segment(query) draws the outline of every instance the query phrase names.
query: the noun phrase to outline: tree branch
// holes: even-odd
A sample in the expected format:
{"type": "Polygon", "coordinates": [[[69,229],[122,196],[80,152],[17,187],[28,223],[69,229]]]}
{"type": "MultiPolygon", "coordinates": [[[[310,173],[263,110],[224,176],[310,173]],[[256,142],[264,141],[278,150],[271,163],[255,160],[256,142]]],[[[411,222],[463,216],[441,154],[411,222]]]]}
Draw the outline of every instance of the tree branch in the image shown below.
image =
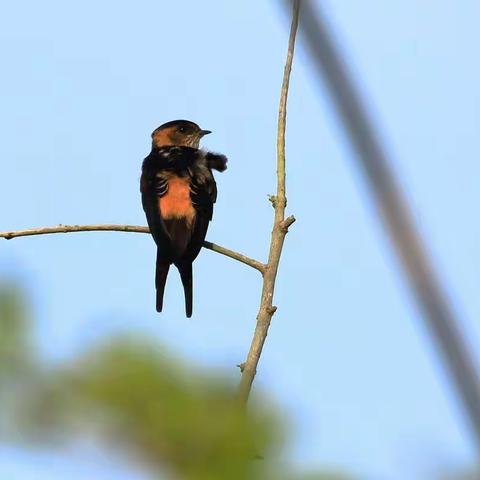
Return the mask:
{"type": "Polygon", "coordinates": [[[285,176],[285,147],[286,113],[289,83],[294,53],[295,41],[298,24],[300,5],[300,0],[294,0],[288,48],[280,97],[277,138],[277,188],[276,197],[269,197],[275,210],[268,262],[264,273],[262,291],[256,326],[247,359],[242,366],[242,375],[239,390],[239,399],[244,405],[248,401],[256,371],[268,332],[272,317],[277,308],[273,304],[273,298],[276,278],[284,241],[288,228],[296,220],[292,215],[285,220],[286,197],[285,176]]]}
{"type": "MultiPolygon", "coordinates": [[[[0,232],[0,238],[4,238],[8,240],[18,237],[50,234],[95,231],[113,231],[137,233],[150,233],[149,228],[144,226],[109,224],[93,224],[91,225],[61,225],[54,227],[47,227],[33,228],[21,230],[0,232]]],[[[211,242],[205,241],[203,247],[243,263],[261,272],[263,276],[266,269],[266,265],[256,260],[250,258],[240,253],[236,252],[215,244],[211,242]]]]}
{"type": "MultiPolygon", "coordinates": [[[[244,405],[248,400],[262,351],[268,332],[272,317],[277,309],[273,304],[273,298],[277,273],[285,237],[290,226],[296,221],[292,215],[285,219],[286,198],[285,177],[285,146],[286,112],[290,75],[292,66],[300,6],[300,0],[294,0],[293,10],[287,55],[280,97],[277,138],[277,191],[275,196],[269,196],[275,211],[268,261],[267,265],[239,253],[206,241],[203,246],[208,249],[226,256],[245,264],[261,272],[263,276],[263,283],[259,310],[257,316],[256,327],[246,361],[241,365],[242,375],[239,390],[239,398],[244,405]]],[[[138,233],[149,233],[148,227],[130,225],[94,224],[92,225],[60,225],[56,227],[44,227],[13,231],[0,232],[0,238],[12,239],[17,237],[61,233],[67,233],[91,231],[114,231],[138,233]]]]}
{"type": "Polygon", "coordinates": [[[245,264],[259,271],[263,275],[266,270],[266,265],[256,260],[250,258],[240,253],[233,251],[221,246],[208,241],[204,241],[203,246],[208,249],[226,256],[245,264]]]}

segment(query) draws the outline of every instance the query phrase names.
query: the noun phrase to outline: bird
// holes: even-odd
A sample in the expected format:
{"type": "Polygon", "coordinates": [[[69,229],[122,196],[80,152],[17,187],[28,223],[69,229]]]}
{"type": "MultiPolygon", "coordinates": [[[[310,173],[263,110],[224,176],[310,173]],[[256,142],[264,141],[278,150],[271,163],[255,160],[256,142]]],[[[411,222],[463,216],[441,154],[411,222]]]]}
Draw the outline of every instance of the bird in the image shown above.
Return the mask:
{"type": "Polygon", "coordinates": [[[192,266],[202,247],[213,212],[213,206],[217,198],[217,188],[212,170],[223,172],[227,167],[227,156],[211,152],[199,148],[202,137],[213,132],[200,128],[196,123],[186,120],[174,120],[163,124],[153,131],[151,153],[143,160],[140,184],[142,204],[151,233],[157,247],[155,282],[156,292],[156,312],[162,312],[165,285],[170,266],[174,264],[179,271],[184,290],[186,317],[191,317],[193,308],[193,289],[192,266]]]}

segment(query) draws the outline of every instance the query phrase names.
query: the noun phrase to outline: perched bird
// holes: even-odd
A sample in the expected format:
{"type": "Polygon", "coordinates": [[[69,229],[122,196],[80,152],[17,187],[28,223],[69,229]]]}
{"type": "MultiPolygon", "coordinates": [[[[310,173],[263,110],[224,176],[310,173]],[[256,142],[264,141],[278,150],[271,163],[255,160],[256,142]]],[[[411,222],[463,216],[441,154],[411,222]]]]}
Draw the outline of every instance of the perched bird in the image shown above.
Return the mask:
{"type": "Polygon", "coordinates": [[[211,170],[225,171],[227,159],[224,155],[217,154],[198,149],[201,137],[212,132],[200,128],[196,123],[184,120],[175,120],[162,125],[152,132],[152,151],[143,161],[140,185],[143,206],[151,233],[157,245],[156,270],[155,282],[156,290],[156,311],[162,312],[164,290],[169,267],[173,263],[179,271],[185,294],[186,317],[191,317],[193,302],[192,264],[202,247],[213,212],[213,206],[217,197],[217,187],[211,170]]]}

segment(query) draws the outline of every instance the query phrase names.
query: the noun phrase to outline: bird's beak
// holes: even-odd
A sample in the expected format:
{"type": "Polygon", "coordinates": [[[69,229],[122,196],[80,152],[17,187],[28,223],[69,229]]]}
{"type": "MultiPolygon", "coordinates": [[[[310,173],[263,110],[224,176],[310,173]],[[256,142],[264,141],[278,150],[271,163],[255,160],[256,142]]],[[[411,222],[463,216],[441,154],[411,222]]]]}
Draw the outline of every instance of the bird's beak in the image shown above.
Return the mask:
{"type": "Polygon", "coordinates": [[[200,132],[200,136],[202,137],[208,134],[213,133],[209,130],[201,130],[200,132]]]}

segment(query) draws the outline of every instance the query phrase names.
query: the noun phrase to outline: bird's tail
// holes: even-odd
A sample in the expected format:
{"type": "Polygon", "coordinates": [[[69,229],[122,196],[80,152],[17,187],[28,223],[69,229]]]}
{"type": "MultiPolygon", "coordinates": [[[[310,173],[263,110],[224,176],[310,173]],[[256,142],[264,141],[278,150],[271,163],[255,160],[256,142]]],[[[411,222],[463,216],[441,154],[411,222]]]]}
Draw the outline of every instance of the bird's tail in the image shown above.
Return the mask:
{"type": "Polygon", "coordinates": [[[187,262],[183,263],[175,263],[179,271],[184,290],[186,315],[189,319],[192,315],[193,301],[193,290],[192,267],[192,262],[187,262]]]}
{"type": "Polygon", "coordinates": [[[156,269],[155,281],[156,293],[156,308],[157,312],[161,312],[163,307],[163,299],[165,286],[170,264],[161,258],[159,250],[157,250],[156,269]]]}

